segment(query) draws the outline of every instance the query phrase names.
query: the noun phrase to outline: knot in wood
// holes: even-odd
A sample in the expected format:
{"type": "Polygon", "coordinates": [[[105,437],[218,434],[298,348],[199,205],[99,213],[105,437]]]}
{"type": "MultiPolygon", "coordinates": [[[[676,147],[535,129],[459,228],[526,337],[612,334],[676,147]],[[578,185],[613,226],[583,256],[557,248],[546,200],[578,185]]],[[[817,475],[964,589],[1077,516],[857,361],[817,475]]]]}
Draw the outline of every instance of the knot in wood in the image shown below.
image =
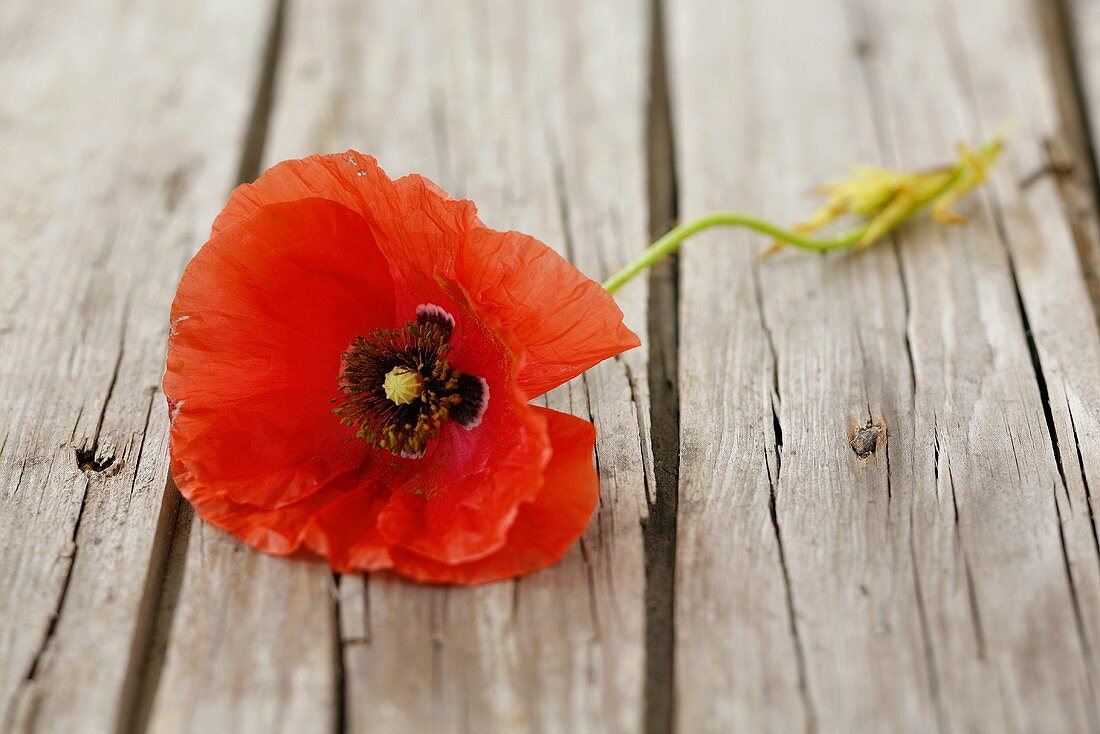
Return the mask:
{"type": "Polygon", "coordinates": [[[887,432],[884,423],[868,423],[867,425],[857,428],[850,440],[850,445],[853,451],[859,459],[866,459],[875,453],[879,447],[880,442],[885,445],[887,432]]]}

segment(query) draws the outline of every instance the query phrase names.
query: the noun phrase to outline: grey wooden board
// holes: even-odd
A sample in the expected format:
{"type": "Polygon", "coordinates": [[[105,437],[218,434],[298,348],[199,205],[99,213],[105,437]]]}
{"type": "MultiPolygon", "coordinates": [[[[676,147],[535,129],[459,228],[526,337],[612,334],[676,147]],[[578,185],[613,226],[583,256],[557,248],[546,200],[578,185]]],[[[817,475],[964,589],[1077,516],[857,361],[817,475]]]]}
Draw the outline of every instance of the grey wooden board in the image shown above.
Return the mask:
{"type": "Polygon", "coordinates": [[[704,4],[669,3],[682,215],[733,204],[792,222],[809,211],[808,183],[834,177],[848,161],[926,166],[960,140],[991,135],[1006,116],[1016,124],[1010,147],[985,193],[967,206],[972,225],[958,231],[918,224],[864,257],[808,257],[787,253],[761,265],[753,258],[759,239],[717,232],[685,253],[681,286],[681,414],[704,419],[683,421],[676,630],[678,724],[685,731],[812,728],[827,730],[1086,730],[1096,727],[1097,549],[1086,480],[1096,458],[1098,346],[1095,321],[1058,189],[1048,177],[1022,189],[1017,182],[1047,162],[1045,142],[1061,134],[1034,7],[1024,2],[704,4]],[[889,439],[862,462],[848,444],[854,430],[869,423],[886,427],[889,439]]]}
{"type": "MultiPolygon", "coordinates": [[[[513,582],[471,589],[420,588],[387,576],[341,578],[338,596],[327,591],[332,576],[324,565],[242,557],[240,545],[200,524],[193,529],[180,598],[152,719],[154,730],[197,728],[268,730],[280,720],[260,710],[280,693],[269,685],[272,666],[292,669],[305,694],[340,686],[350,731],[637,731],[641,725],[644,636],[644,577],[641,520],[645,518],[648,410],[645,349],[639,349],[598,367],[547,398],[547,405],[595,420],[599,434],[597,452],[602,481],[600,510],[584,540],[553,569],[513,582]],[[294,602],[291,613],[267,614],[273,583],[294,602]],[[215,625],[247,633],[228,650],[215,625]],[[315,640],[311,645],[295,641],[295,625],[315,640]]],[[[591,276],[601,277],[647,242],[644,126],[647,74],[647,7],[633,0],[592,7],[585,3],[367,3],[293,2],[287,18],[266,161],[352,148],[375,155],[391,175],[421,171],[458,196],[473,198],[489,226],[527,230],[571,257],[591,276]]],[[[646,293],[642,284],[619,299],[630,325],[644,334],[646,293]]],[[[285,730],[325,730],[332,699],[313,697],[313,715],[285,730]]]]}
{"type": "Polygon", "coordinates": [[[175,280],[235,179],[270,6],[266,1],[199,5],[155,1],[140,3],[3,3],[0,15],[0,249],[0,571],[0,730],[107,731],[125,725],[131,715],[168,537],[179,496],[165,489],[167,412],[159,388],[167,326],[165,318],[175,280]]]}

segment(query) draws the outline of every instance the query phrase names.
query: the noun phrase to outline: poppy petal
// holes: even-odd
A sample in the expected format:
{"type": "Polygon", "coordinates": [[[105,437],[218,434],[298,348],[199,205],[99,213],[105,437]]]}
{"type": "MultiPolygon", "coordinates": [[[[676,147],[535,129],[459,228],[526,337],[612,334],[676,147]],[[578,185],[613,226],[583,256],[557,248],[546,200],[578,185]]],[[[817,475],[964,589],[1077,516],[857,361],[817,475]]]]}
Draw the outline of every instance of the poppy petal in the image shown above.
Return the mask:
{"type": "MultiPolygon", "coordinates": [[[[251,216],[219,231],[199,252],[185,271],[173,306],[164,389],[172,410],[171,440],[174,459],[201,488],[234,502],[270,508],[298,501],[340,473],[361,464],[372,451],[334,418],[330,400],[337,395],[341,354],[355,336],[394,322],[393,286],[385,260],[362,216],[332,201],[310,199],[258,208],[251,216]]],[[[190,498],[195,493],[181,481],[180,489],[190,498]]]]}
{"type": "Polygon", "coordinates": [[[623,315],[609,293],[544,244],[526,234],[490,230],[478,220],[473,202],[454,199],[426,177],[412,174],[392,182],[371,157],[350,150],[345,153],[287,161],[271,168],[257,182],[240,186],[214,225],[215,232],[245,217],[260,206],[314,196],[327,198],[359,211],[371,220],[379,246],[388,257],[398,282],[399,308],[405,307],[400,298],[416,298],[402,292],[401,281],[418,281],[439,276],[462,283],[477,310],[497,313],[502,324],[522,345],[529,358],[518,379],[530,397],[537,396],[571,379],[602,360],[640,344],[639,338],[622,323],[623,315]]]}
{"type": "MultiPolygon", "coordinates": [[[[528,358],[517,379],[530,398],[538,396],[578,375],[603,360],[640,345],[638,337],[623,324],[623,314],[608,292],[553,250],[535,238],[515,231],[501,232],[486,227],[476,218],[476,208],[468,201],[454,199],[432,181],[414,173],[392,182],[396,193],[391,200],[400,202],[406,215],[415,212],[408,225],[415,232],[417,245],[404,259],[424,274],[442,274],[461,284],[467,298],[479,312],[495,314],[498,328],[507,330],[521,345],[528,358]]],[[[399,254],[386,249],[393,246],[402,247],[409,237],[408,233],[379,238],[379,246],[394,260],[399,254]]]]}
{"type": "MultiPolygon", "coordinates": [[[[584,531],[598,502],[599,483],[592,458],[595,436],[594,427],[583,419],[536,406],[535,410],[546,422],[554,459],[545,468],[543,488],[531,502],[520,505],[502,547],[480,559],[451,565],[402,548],[390,548],[375,524],[383,504],[380,491],[367,485],[353,486],[356,478],[349,474],[336,479],[328,487],[297,503],[273,511],[236,504],[200,491],[196,509],[207,519],[263,551],[279,555],[293,554],[303,546],[328,558],[334,569],[342,572],[379,570],[391,568],[420,582],[474,584],[518,576],[553,565],[584,531]]],[[[175,466],[174,473],[185,475],[182,469],[175,466]]]]}
{"type": "Polygon", "coordinates": [[[466,563],[446,564],[400,548],[391,549],[391,558],[396,571],[419,581],[461,584],[478,584],[525,574],[555,564],[583,533],[598,502],[599,484],[592,456],[596,431],[591,423],[570,415],[536,406],[536,411],[545,419],[552,447],[552,458],[545,470],[543,490],[530,502],[521,505],[509,530],[505,544],[490,555],[466,563]]]}
{"type": "Polygon", "coordinates": [[[273,509],[233,502],[217,491],[200,483],[181,465],[173,462],[173,474],[180,485],[187,488],[187,496],[198,514],[207,521],[233,534],[259,550],[275,555],[292,555],[304,547],[319,555],[327,557],[331,566],[337,571],[362,570],[373,571],[392,567],[388,552],[389,542],[377,530],[377,516],[389,492],[372,484],[363,484],[359,472],[349,472],[337,477],[312,494],[297,502],[273,509]]]}
{"type": "Polygon", "coordinates": [[[312,551],[327,558],[332,568],[340,572],[355,570],[372,571],[391,567],[388,539],[378,530],[378,516],[386,504],[389,492],[367,482],[350,491],[340,493],[336,498],[313,513],[302,533],[303,542],[312,551]]]}
{"type": "Polygon", "coordinates": [[[395,545],[446,564],[457,563],[487,555],[503,545],[520,505],[536,497],[543,487],[544,469],[552,453],[544,417],[537,408],[527,404],[523,392],[513,385],[510,395],[501,388],[490,400],[481,425],[473,432],[455,424],[448,425],[415,466],[408,467],[413,473],[399,484],[378,517],[380,531],[395,545]],[[477,464],[471,463],[470,457],[477,457],[477,464]]]}
{"type": "Polygon", "coordinates": [[[303,531],[318,511],[341,494],[337,491],[325,491],[337,483],[331,482],[298,502],[273,509],[232,502],[218,491],[217,484],[208,486],[179,462],[172,461],[173,477],[182,494],[190,502],[196,513],[206,521],[233,534],[248,544],[263,552],[275,555],[289,555],[298,551],[302,544],[303,531]]]}
{"type": "Polygon", "coordinates": [[[623,324],[623,314],[608,292],[599,284],[585,276],[557,253],[532,237],[518,232],[500,232],[477,225],[469,234],[468,246],[462,253],[461,270],[457,277],[479,307],[499,315],[502,327],[510,331],[522,345],[529,360],[517,379],[531,397],[540,395],[572,379],[601,361],[639,345],[641,340],[623,324]]]}
{"type": "Polygon", "coordinates": [[[521,404],[527,427],[506,431],[508,450],[500,449],[480,471],[444,483],[432,474],[450,466],[449,453],[467,453],[465,430],[458,426],[443,435],[422,460],[397,460],[389,467],[375,462],[369,477],[356,470],[337,476],[300,500],[272,509],[234,501],[218,488],[201,482],[181,463],[173,462],[173,475],[199,515],[263,551],[280,555],[292,554],[304,546],[328,559],[335,570],[376,570],[390,567],[395,544],[446,565],[448,556],[462,560],[489,554],[504,544],[522,502],[536,497],[543,487],[543,471],[550,454],[543,409],[521,404]],[[415,469],[401,471],[401,464],[415,469]]]}

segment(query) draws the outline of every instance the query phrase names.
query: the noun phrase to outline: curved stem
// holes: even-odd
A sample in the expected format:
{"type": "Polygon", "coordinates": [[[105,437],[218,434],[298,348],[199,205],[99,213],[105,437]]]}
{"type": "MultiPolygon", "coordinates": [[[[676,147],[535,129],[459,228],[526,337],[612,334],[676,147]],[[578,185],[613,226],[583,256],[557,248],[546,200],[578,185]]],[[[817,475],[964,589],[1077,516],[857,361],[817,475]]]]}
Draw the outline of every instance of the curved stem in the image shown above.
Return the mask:
{"type": "Polygon", "coordinates": [[[700,231],[717,226],[740,226],[766,234],[787,244],[804,249],[821,252],[851,247],[857,243],[868,227],[863,226],[830,238],[816,239],[776,225],[754,216],[743,213],[730,211],[716,211],[679,225],[671,230],[647,248],[635,259],[605,281],[602,285],[609,293],[613,293],[638,274],[665,257],[677,251],[685,240],[700,231]]]}

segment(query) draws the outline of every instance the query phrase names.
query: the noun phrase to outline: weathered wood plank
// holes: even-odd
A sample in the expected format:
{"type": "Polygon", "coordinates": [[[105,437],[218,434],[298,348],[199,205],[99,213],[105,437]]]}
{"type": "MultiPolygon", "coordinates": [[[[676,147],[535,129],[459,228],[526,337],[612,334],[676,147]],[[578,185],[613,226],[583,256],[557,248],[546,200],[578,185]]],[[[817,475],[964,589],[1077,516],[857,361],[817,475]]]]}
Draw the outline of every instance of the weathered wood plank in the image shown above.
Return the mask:
{"type": "MultiPolygon", "coordinates": [[[[912,396],[904,340],[904,303],[896,264],[888,247],[853,259],[784,256],[759,264],[760,238],[722,231],[691,245],[681,257],[681,484],[677,568],[677,714],[684,731],[844,729],[859,721],[927,722],[933,718],[905,527],[895,532],[896,514],[909,504],[896,485],[892,504],[884,450],[866,464],[857,461],[848,445],[850,426],[874,419],[904,437],[912,396]]],[[[830,177],[846,162],[876,158],[869,103],[857,93],[839,94],[860,80],[839,6],[802,2],[784,8],[764,2],[671,4],[672,89],[675,108],[682,216],[733,206],[789,221],[806,213],[808,183],[830,177]]]]}
{"type": "MultiPolygon", "coordinates": [[[[987,720],[1006,727],[1076,730],[1096,727],[1096,669],[1091,650],[1100,622],[1098,560],[1085,471],[1095,463],[1098,396],[1095,379],[1100,360],[1095,323],[1064,208],[1052,176],[1023,187],[1020,182],[1049,163],[1048,143],[1061,140],[1054,96],[1034,7],[1028,2],[998,3],[942,3],[930,9],[915,8],[900,18],[886,13],[868,16],[870,29],[888,28],[897,23],[935,39],[937,51],[922,57],[925,75],[943,80],[921,96],[902,95],[900,82],[915,64],[911,37],[887,34],[891,54],[883,54],[884,124],[896,132],[888,143],[905,164],[956,137],[976,137],[1009,118],[1018,129],[986,192],[988,218],[975,229],[1001,245],[1004,252],[961,238],[956,246],[976,250],[973,292],[978,298],[960,299],[956,319],[972,313],[1014,335],[1011,323],[991,319],[992,312],[1011,312],[1015,300],[1030,364],[1021,365],[1018,344],[990,332],[958,373],[968,379],[978,365],[989,365],[1003,383],[999,406],[978,390],[969,421],[965,457],[941,447],[940,478],[955,479],[957,489],[957,544],[968,581],[978,649],[992,669],[966,672],[949,647],[938,664],[947,691],[966,685],[980,692],[969,702],[954,696],[943,699],[953,719],[978,719],[973,703],[984,700],[987,720]],[[898,123],[899,119],[951,119],[937,139],[898,123]],[[989,277],[989,265],[1007,273],[1007,282],[989,277]],[[1008,473],[1007,487],[981,480],[1008,473]],[[1007,434],[1009,452],[992,442],[999,433],[1007,434]],[[1011,493],[1013,465],[1022,494],[1011,493]]],[[[943,320],[943,301],[920,297],[937,291],[926,276],[937,267],[934,248],[905,250],[915,312],[933,324],[943,320]]],[[[931,371],[925,381],[934,409],[950,393],[950,381],[931,371]]],[[[917,418],[938,433],[944,425],[926,409],[917,418]]],[[[923,545],[928,569],[936,568],[934,543],[923,545]]],[[[949,633],[935,630],[934,643],[949,644],[949,633]]],[[[935,588],[928,599],[936,606],[935,588]]]]}
{"type": "Polygon", "coordinates": [[[334,730],[340,707],[336,659],[338,652],[334,606],[336,590],[330,572],[320,564],[264,556],[197,518],[192,525],[177,607],[173,614],[164,663],[148,722],[150,732],[208,731],[215,732],[328,732],[334,730]]]}
{"type": "Polygon", "coordinates": [[[971,227],[949,231],[919,224],[864,256],[825,258],[789,255],[761,265],[754,260],[754,237],[717,233],[687,251],[682,260],[681,357],[682,458],[677,613],[678,724],[686,731],[807,727],[835,730],[1021,729],[1082,731],[1095,726],[1094,613],[1097,562],[1085,480],[1095,442],[1072,440],[1095,428],[1095,375],[1100,363],[1095,322],[1061,202],[1050,180],[1021,190],[1016,182],[1045,162],[1044,141],[1060,134],[1035,18],[1027,3],[690,3],[671,3],[672,75],[684,215],[730,204],[793,221],[811,206],[805,189],[854,160],[920,167],[942,156],[955,140],[988,136],[1006,114],[1018,122],[1017,134],[987,193],[970,204],[971,227]],[[862,463],[848,445],[852,429],[870,422],[885,424],[890,438],[862,463]]]}
{"type": "MultiPolygon", "coordinates": [[[[390,174],[423,171],[456,195],[474,198],[491,226],[527,230],[570,255],[593,277],[606,274],[646,243],[644,133],[647,63],[646,3],[628,0],[593,7],[586,3],[350,2],[303,1],[290,5],[266,161],[352,147],[377,155],[390,174]]],[[[339,615],[343,656],[332,669],[351,731],[450,731],[454,730],[635,731],[641,727],[644,637],[644,573],[640,521],[646,516],[646,473],[650,471],[645,351],[637,350],[600,367],[549,397],[550,406],[593,418],[599,432],[597,451],[603,485],[600,512],[584,540],[556,568],[522,580],[471,589],[422,588],[385,575],[341,578],[338,606],[323,589],[330,576],[324,566],[277,562],[265,571],[269,582],[312,601],[296,625],[326,627],[339,615]]],[[[203,697],[174,690],[212,664],[220,681],[286,658],[281,650],[290,627],[247,611],[263,601],[262,583],[236,589],[226,613],[223,587],[239,574],[209,571],[227,566],[226,554],[249,553],[223,537],[213,544],[207,534],[206,561],[189,563],[153,721],[160,724],[169,710],[197,725],[203,697]],[[213,646],[205,657],[189,655],[196,629],[181,614],[206,629],[217,612],[227,625],[251,630],[250,644],[212,658],[213,646]]],[[[620,299],[630,325],[645,332],[645,287],[639,284],[620,299]]],[[[211,684],[222,722],[245,723],[245,710],[211,684]]]]}
{"type": "MultiPolygon", "coordinates": [[[[1051,489],[1056,503],[1057,531],[1073,615],[1071,648],[1063,660],[1028,661],[1031,645],[1048,643],[1044,630],[1021,638],[1012,665],[1021,671],[1033,667],[1046,674],[1045,685],[1057,679],[1059,696],[1067,709],[1063,721],[1072,722],[1070,707],[1083,697],[1085,721],[1092,731],[1100,727],[1100,662],[1095,655],[1100,641],[1100,545],[1097,540],[1096,500],[1089,491],[1100,470],[1100,348],[1094,303],[1089,300],[1089,277],[1078,256],[1095,263],[1095,209],[1090,207],[1093,227],[1075,231],[1074,192],[1068,183],[1060,187],[1057,174],[1034,179],[1035,171],[1058,171],[1059,151],[1072,149],[1058,118],[1055,69],[1045,46],[1034,3],[1018,0],[1007,5],[989,0],[967,3],[942,1],[937,17],[948,52],[947,65],[956,94],[941,96],[940,105],[959,110],[966,132],[992,129],[1002,121],[1011,119],[1020,129],[1007,153],[1004,168],[994,173],[988,192],[996,230],[1006,249],[1057,470],[1051,489]]],[[[1047,729],[1064,726],[1056,715],[1043,709],[1050,700],[1024,698],[1023,707],[1035,700],[1035,710],[1021,719],[1047,729]]],[[[1034,567],[1016,571],[1033,595],[1040,593],[1045,581],[1034,567]]],[[[1052,614],[1038,622],[1051,624],[1052,614]]],[[[1083,159],[1074,167],[1088,168],[1083,159]]]]}
{"type": "Polygon", "coordinates": [[[251,1],[233,4],[9,2],[0,7],[0,213],[0,445],[0,730],[108,731],[128,725],[179,495],[165,490],[167,417],[159,387],[167,327],[165,316],[178,274],[234,180],[260,57],[269,2],[251,1]]]}

